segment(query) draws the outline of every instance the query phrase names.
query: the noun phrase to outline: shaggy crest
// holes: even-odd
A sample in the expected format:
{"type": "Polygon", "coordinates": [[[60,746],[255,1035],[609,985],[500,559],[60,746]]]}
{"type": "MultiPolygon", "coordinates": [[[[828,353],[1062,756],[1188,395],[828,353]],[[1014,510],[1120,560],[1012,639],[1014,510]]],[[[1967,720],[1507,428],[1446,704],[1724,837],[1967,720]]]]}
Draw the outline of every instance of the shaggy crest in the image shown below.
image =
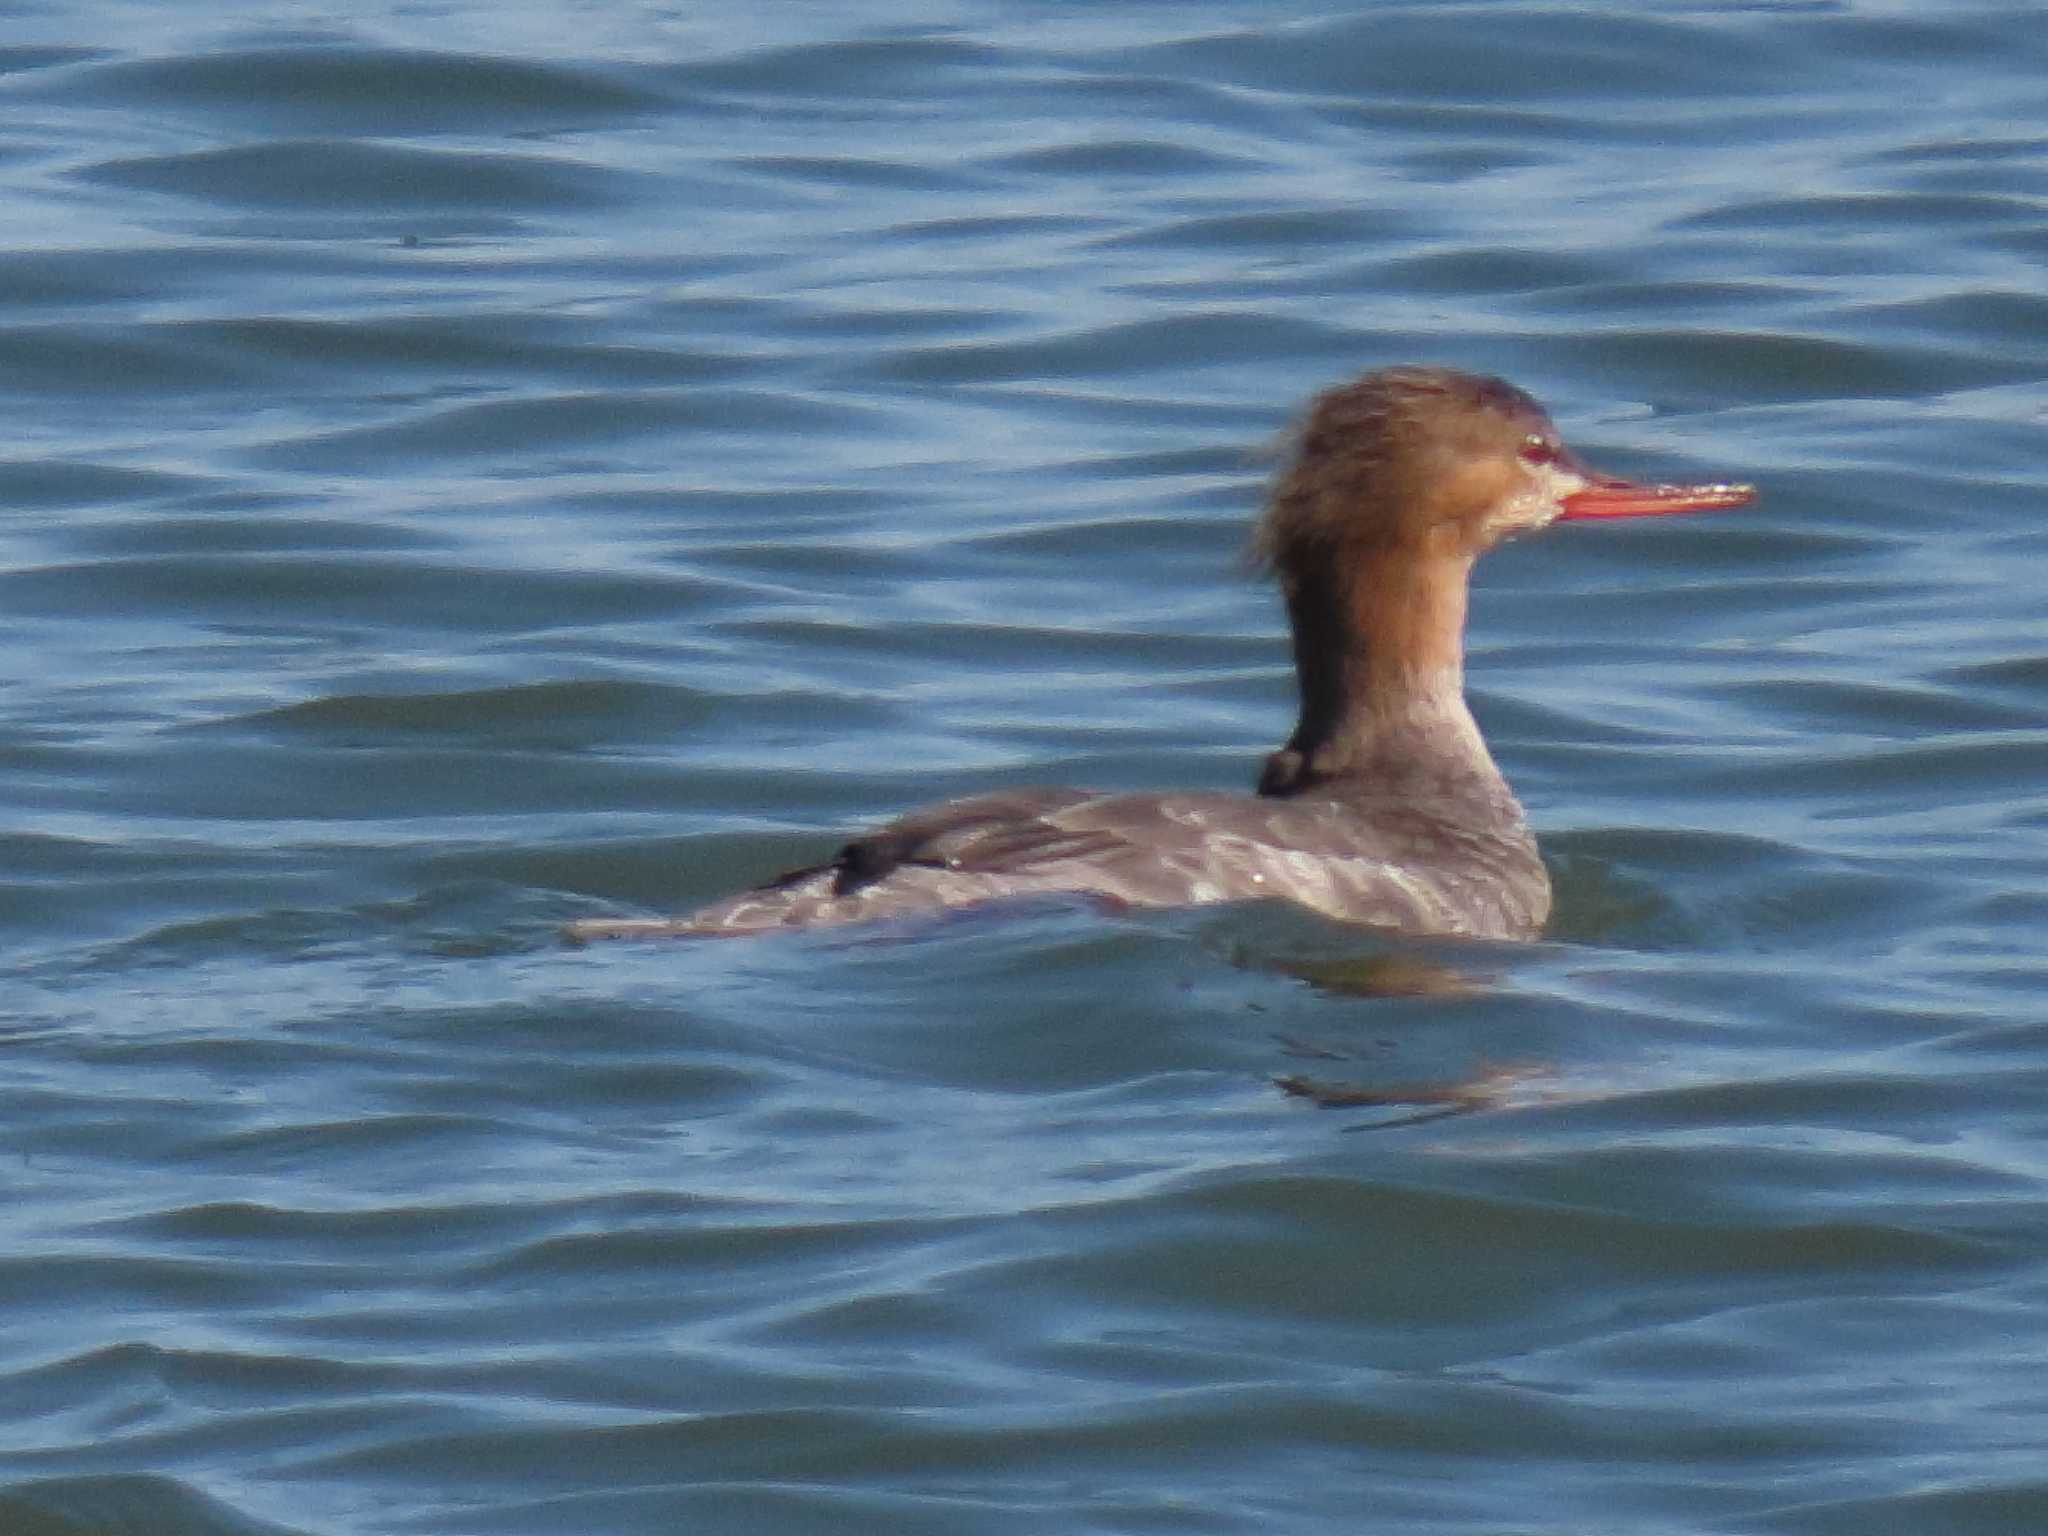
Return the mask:
{"type": "Polygon", "coordinates": [[[1529,395],[1503,380],[1441,367],[1406,366],[1380,370],[1324,392],[1313,401],[1252,538],[1252,553],[1258,564],[1288,577],[1340,553],[1398,540],[1405,530],[1396,514],[1448,458],[1485,450],[1502,441],[1553,430],[1545,412],[1529,395]]]}

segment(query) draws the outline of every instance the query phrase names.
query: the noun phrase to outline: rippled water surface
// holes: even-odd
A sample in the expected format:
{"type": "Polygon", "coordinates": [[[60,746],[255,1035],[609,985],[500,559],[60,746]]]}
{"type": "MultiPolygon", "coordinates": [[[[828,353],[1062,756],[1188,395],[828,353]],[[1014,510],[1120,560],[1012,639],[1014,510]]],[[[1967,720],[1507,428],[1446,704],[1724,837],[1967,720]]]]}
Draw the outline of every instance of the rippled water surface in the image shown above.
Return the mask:
{"type": "Polygon", "coordinates": [[[2047,468],[2048,33],[2031,3],[1179,3],[229,8],[26,2],[0,24],[0,806],[0,1530],[9,1536],[749,1532],[2015,1532],[2048,1529],[2048,788],[2047,468]],[[1474,705],[1544,835],[1561,896],[1550,939],[1524,948],[1397,945],[1280,910],[1112,916],[1054,906],[893,932],[573,949],[567,919],[671,911],[832,848],[845,828],[928,799],[1005,783],[1242,787],[1292,720],[1279,612],[1239,559],[1272,442],[1307,393],[1372,365],[1415,359],[1505,373],[1548,402],[1582,451],[1622,471],[1756,478],[1763,501],[1730,516],[1564,530],[1493,556],[1474,593],[1474,705]],[[1391,1089],[1479,1083],[1482,1102],[1374,1108],[1391,1089]]]}

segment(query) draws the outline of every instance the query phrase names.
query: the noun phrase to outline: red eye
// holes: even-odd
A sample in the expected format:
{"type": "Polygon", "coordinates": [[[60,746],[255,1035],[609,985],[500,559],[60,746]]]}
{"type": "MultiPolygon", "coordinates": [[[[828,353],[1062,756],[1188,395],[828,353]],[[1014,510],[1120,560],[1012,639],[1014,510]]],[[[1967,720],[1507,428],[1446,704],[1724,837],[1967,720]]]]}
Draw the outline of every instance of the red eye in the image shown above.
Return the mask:
{"type": "Polygon", "coordinates": [[[1542,436],[1533,434],[1525,439],[1519,451],[1519,456],[1523,462],[1532,466],[1545,466],[1556,463],[1560,457],[1560,449],[1557,443],[1542,436]]]}

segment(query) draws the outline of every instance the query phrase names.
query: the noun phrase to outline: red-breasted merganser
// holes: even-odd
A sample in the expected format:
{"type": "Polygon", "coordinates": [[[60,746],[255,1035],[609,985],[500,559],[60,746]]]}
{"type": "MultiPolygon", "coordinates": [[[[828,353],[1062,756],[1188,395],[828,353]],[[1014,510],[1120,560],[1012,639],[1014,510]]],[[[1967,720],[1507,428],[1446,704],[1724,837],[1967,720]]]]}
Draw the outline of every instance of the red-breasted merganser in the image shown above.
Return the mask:
{"type": "Polygon", "coordinates": [[[1278,576],[1291,624],[1302,714],[1286,746],[1266,759],[1255,796],[1214,793],[1102,793],[1062,788],[1002,790],[923,809],[856,838],[825,863],[797,870],[673,920],[587,920],[570,925],[572,938],[737,934],[934,912],[1032,894],[1077,893],[1122,906],[1156,907],[1279,897],[1337,919],[1418,935],[1533,938],[1549,916],[1551,885],[1519,803],[1491,757],[1463,696],[1463,640],[1469,577],[1476,559],[1505,538],[1560,521],[1738,507],[1755,498],[1746,484],[1639,484],[1593,471],[1569,453],[1542,407],[1506,381],[1435,367],[1396,367],[1370,373],[1316,398],[1256,535],[1257,550],[1278,576]]]}

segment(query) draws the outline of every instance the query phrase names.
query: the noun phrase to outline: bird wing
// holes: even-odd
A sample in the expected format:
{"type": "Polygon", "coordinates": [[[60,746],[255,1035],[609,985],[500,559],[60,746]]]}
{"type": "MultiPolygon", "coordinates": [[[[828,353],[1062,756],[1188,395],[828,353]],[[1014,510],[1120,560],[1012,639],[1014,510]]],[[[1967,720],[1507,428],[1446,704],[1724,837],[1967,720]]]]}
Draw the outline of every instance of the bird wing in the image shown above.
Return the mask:
{"type": "MultiPolygon", "coordinates": [[[[1100,802],[1104,797],[1084,791],[1065,789],[1024,789],[993,792],[950,802],[905,816],[845,845],[827,867],[835,871],[833,895],[850,895],[888,876],[896,868],[913,865],[969,872],[1028,870],[1054,861],[1099,855],[1119,847],[1124,840],[1113,829],[1070,823],[1064,814],[1100,802]]],[[[799,879],[812,871],[796,871],[783,880],[799,879]]]]}

